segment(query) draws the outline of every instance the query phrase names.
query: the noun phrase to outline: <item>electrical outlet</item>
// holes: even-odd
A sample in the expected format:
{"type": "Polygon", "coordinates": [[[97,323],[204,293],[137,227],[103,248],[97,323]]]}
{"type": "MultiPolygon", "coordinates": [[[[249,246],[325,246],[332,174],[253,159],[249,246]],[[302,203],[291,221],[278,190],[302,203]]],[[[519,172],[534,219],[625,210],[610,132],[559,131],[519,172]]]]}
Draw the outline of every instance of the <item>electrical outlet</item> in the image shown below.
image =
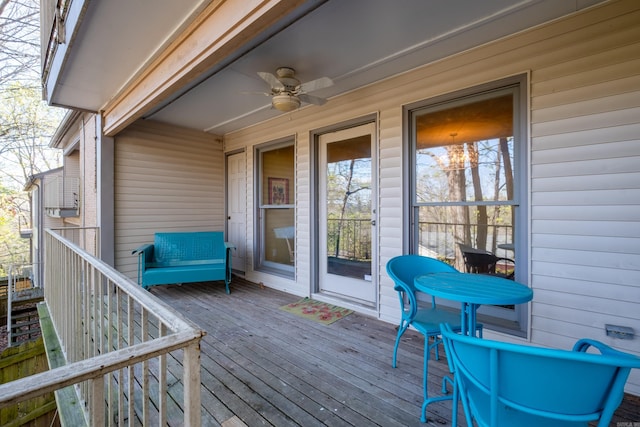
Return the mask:
{"type": "Polygon", "coordinates": [[[627,339],[629,340],[634,339],[635,334],[633,329],[629,327],[616,325],[609,325],[605,325],[606,335],[614,338],[623,339],[627,339]]]}

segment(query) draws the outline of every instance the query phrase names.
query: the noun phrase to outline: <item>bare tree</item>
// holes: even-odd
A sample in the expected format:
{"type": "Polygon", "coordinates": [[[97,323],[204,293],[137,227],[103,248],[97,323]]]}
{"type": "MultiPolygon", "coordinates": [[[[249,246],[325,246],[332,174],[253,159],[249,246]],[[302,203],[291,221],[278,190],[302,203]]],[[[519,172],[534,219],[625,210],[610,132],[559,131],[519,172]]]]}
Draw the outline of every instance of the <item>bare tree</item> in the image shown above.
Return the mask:
{"type": "MultiPolygon", "coordinates": [[[[343,235],[344,222],[347,216],[349,206],[351,202],[350,197],[361,191],[370,190],[370,186],[366,185],[362,186],[361,183],[354,179],[354,168],[359,159],[349,159],[351,160],[341,162],[344,164],[348,163],[348,170],[342,172],[342,177],[344,182],[342,199],[336,233],[336,239],[337,239],[334,257],[339,257],[340,253],[341,238],[343,235]]],[[[364,211],[362,210],[363,206],[357,205],[356,210],[357,218],[353,219],[361,219],[362,214],[367,215],[371,210],[368,202],[364,211]]],[[[355,246],[355,242],[350,242],[352,246],[355,246]]]]}
{"type": "Polygon", "coordinates": [[[63,114],[63,110],[48,107],[41,99],[39,60],[40,53],[39,24],[39,0],[0,0],[0,172],[0,182],[10,189],[22,188],[29,177],[34,174],[57,166],[59,161],[58,154],[47,148],[53,133],[63,114]]]}
{"type": "Polygon", "coordinates": [[[0,276],[7,273],[2,268],[15,263],[22,263],[29,258],[28,241],[19,237],[18,232],[21,228],[29,228],[30,206],[28,195],[21,191],[30,176],[59,166],[59,152],[48,148],[48,144],[64,112],[60,109],[49,108],[41,99],[40,74],[39,4],[39,0],[0,0],[0,270],[0,276]]]}
{"type": "Polygon", "coordinates": [[[57,167],[59,163],[59,151],[49,149],[48,144],[54,131],[62,116],[63,110],[50,108],[38,98],[38,90],[32,87],[26,87],[16,81],[0,92],[0,167],[0,180],[12,188],[22,188],[29,178],[34,174],[57,167]]]}
{"type": "Polygon", "coordinates": [[[40,56],[39,45],[39,0],[0,0],[0,87],[4,87],[7,83],[17,80],[27,82],[34,87],[38,86],[40,72],[39,67],[40,56]]]}

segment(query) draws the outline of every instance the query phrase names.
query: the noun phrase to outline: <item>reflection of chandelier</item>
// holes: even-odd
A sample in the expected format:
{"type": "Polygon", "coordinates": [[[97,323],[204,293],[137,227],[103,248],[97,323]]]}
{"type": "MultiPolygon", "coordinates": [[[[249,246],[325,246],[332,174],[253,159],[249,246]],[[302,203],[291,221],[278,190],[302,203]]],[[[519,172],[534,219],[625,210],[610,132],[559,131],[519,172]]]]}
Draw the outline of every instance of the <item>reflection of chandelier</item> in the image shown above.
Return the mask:
{"type": "Polygon", "coordinates": [[[466,156],[465,151],[463,145],[455,145],[453,146],[447,147],[447,151],[449,163],[449,169],[464,169],[466,160],[466,156]]]}
{"type": "Polygon", "coordinates": [[[452,139],[452,141],[450,145],[445,146],[447,154],[448,159],[448,169],[453,170],[459,170],[465,168],[465,163],[468,159],[464,148],[464,143],[460,144],[455,144],[455,137],[459,134],[456,132],[449,133],[452,139]]]}
{"type": "Polygon", "coordinates": [[[466,168],[467,162],[471,168],[478,167],[478,158],[479,154],[477,150],[474,142],[464,142],[456,144],[455,139],[458,134],[456,131],[449,134],[452,139],[450,143],[443,146],[447,153],[442,157],[441,157],[439,162],[441,166],[448,170],[461,170],[466,168]]]}

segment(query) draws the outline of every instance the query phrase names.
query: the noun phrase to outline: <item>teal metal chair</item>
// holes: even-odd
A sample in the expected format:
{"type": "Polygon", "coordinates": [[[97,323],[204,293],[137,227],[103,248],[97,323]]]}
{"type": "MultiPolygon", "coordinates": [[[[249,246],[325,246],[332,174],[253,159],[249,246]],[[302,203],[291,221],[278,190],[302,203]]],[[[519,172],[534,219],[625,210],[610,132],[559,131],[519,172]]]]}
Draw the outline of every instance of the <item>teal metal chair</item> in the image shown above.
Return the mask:
{"type": "Polygon", "coordinates": [[[590,422],[596,422],[599,427],[607,427],[615,411],[623,399],[625,383],[632,368],[640,368],[640,358],[614,349],[598,341],[584,339],[577,342],[572,351],[542,348],[474,338],[459,335],[448,325],[442,324],[441,331],[450,369],[455,374],[454,402],[458,395],[462,401],[467,424],[471,426],[473,417],[479,427],[514,426],[588,426],[590,422]],[[601,354],[587,353],[590,347],[595,348],[601,354]]]}
{"type": "MultiPolygon", "coordinates": [[[[427,384],[428,362],[431,349],[435,349],[435,360],[439,359],[438,346],[441,342],[439,338],[440,332],[440,323],[450,323],[455,330],[460,331],[461,316],[459,311],[437,308],[434,296],[431,300],[431,308],[422,308],[418,306],[414,284],[414,278],[419,275],[438,272],[458,272],[454,267],[435,259],[418,255],[402,255],[392,258],[386,265],[387,272],[395,284],[394,289],[398,292],[401,312],[401,319],[393,351],[392,366],[397,367],[397,353],[402,335],[411,325],[425,337],[423,379],[424,400],[427,400],[427,384]],[[434,341],[429,344],[430,338],[434,341]]],[[[482,336],[482,324],[478,324],[477,331],[482,336]]],[[[446,393],[446,384],[443,379],[443,393],[446,393]]]]}

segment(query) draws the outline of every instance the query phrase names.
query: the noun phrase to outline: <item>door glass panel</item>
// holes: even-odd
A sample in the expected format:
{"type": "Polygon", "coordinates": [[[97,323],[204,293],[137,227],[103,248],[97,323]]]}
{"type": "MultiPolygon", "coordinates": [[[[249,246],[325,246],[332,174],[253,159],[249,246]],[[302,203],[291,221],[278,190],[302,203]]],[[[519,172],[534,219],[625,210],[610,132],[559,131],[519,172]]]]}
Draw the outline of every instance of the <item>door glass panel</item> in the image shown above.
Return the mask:
{"type": "Polygon", "coordinates": [[[327,273],[360,279],[371,280],[371,214],[372,210],[371,199],[371,139],[369,134],[360,137],[329,143],[326,148],[327,156],[326,175],[327,179],[326,194],[327,212],[326,217],[327,273]]]}

